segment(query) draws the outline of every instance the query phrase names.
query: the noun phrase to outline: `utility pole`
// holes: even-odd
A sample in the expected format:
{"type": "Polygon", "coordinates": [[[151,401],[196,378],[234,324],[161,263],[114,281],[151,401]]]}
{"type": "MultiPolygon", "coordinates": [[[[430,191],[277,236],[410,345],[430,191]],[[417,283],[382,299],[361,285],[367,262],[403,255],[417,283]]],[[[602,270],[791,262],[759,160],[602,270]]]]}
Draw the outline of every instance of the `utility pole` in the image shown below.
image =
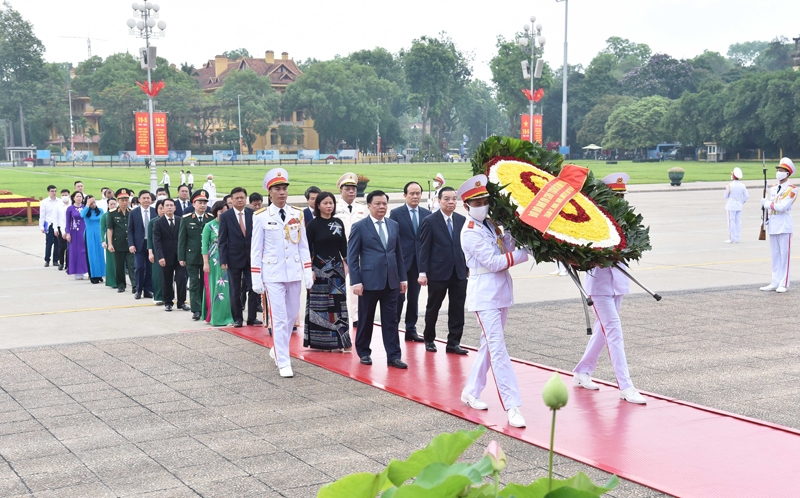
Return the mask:
{"type": "Polygon", "coordinates": [[[75,166],[75,156],[74,137],[74,133],[73,118],[71,96],[72,91],[71,88],[68,92],[69,104],[70,126],[70,134],[71,148],[73,167],[75,166]]]}
{"type": "Polygon", "coordinates": [[[564,49],[563,76],[563,87],[562,94],[563,92],[562,107],[562,123],[561,146],[563,147],[567,146],[567,111],[568,107],[567,100],[568,74],[568,56],[567,58],[568,50],[567,34],[568,20],[568,0],[555,0],[558,2],[564,1],[565,5],[565,26],[564,49]]]}

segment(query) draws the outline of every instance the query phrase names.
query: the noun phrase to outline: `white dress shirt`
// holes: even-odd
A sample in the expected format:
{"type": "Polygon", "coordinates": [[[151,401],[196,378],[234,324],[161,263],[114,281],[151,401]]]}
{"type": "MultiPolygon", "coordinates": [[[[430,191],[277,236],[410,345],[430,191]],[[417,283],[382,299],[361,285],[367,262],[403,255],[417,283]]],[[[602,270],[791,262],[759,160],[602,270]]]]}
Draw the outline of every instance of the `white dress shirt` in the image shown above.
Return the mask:
{"type": "Polygon", "coordinates": [[[163,174],[162,183],[164,185],[169,185],[170,183],[170,178],[168,174],[166,173],[163,174]]]}
{"type": "Polygon", "coordinates": [[[53,226],[54,230],[61,225],[59,225],[61,210],[63,203],[60,198],[51,199],[49,196],[40,201],[39,221],[39,225],[41,229],[44,229],[46,223],[49,230],[49,226],[53,226]]]}

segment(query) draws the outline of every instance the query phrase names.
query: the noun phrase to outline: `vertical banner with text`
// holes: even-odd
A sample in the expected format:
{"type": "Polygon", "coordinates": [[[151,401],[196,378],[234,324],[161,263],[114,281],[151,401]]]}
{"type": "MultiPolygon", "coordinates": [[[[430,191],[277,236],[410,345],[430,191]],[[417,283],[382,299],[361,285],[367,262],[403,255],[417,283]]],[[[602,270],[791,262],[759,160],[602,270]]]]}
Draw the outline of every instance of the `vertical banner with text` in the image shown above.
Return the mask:
{"type": "Polygon", "coordinates": [[[156,156],[168,156],[169,153],[168,148],[167,121],[167,117],[166,113],[160,112],[157,113],[153,112],[154,130],[154,144],[155,142],[154,152],[156,156]]]}
{"type": "Polygon", "coordinates": [[[531,141],[531,119],[530,121],[531,116],[527,114],[523,114],[521,117],[521,140],[531,141]]]}
{"type": "Polygon", "coordinates": [[[533,117],[533,139],[532,141],[537,143],[541,145],[543,144],[542,119],[542,114],[535,114],[533,117]]]}
{"type": "Polygon", "coordinates": [[[135,136],[136,154],[139,156],[149,156],[150,152],[149,131],[149,114],[145,112],[137,112],[135,115],[135,136]]]}

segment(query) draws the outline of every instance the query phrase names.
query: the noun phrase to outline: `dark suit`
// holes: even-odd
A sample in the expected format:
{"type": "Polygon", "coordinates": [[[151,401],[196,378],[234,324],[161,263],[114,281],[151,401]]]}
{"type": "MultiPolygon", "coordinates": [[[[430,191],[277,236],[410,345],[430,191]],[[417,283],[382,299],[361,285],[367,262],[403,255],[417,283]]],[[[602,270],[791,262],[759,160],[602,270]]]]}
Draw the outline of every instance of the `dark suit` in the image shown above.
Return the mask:
{"type": "Polygon", "coordinates": [[[419,270],[420,228],[424,220],[431,214],[429,210],[421,207],[417,207],[417,228],[415,232],[409,207],[405,204],[392,210],[389,217],[398,223],[399,227],[400,239],[405,265],[404,271],[408,286],[407,295],[399,295],[397,314],[399,324],[402,313],[403,303],[407,299],[405,321],[406,333],[415,333],[418,316],[418,301],[421,287],[418,282],[419,270]]]}
{"type": "Polygon", "coordinates": [[[175,216],[181,218],[185,214],[190,213],[195,210],[190,200],[187,199],[186,204],[187,202],[187,207],[184,209],[182,205],[182,201],[179,199],[174,199],[175,205],[175,216]]]}
{"type": "Polygon", "coordinates": [[[313,212],[310,208],[311,207],[306,207],[303,211],[304,223],[306,227],[307,227],[310,222],[314,219],[313,212]]]}
{"type": "Polygon", "coordinates": [[[246,234],[242,233],[236,209],[229,209],[219,216],[219,244],[220,264],[228,266],[228,273],[231,284],[230,294],[232,317],[235,321],[242,321],[243,296],[243,290],[248,291],[248,323],[255,322],[257,313],[257,305],[259,297],[252,289],[250,253],[253,227],[253,210],[245,208],[243,216],[246,234]]]}
{"type": "Polygon", "coordinates": [[[181,218],[173,215],[174,226],[170,227],[169,221],[166,216],[162,216],[155,223],[153,227],[153,248],[155,261],[157,265],[160,259],[165,259],[165,266],[161,267],[162,275],[162,291],[165,305],[173,305],[173,279],[177,288],[177,303],[179,307],[185,304],[187,288],[187,279],[186,268],[180,265],[178,261],[178,240],[181,218]]]}
{"type": "MultiPolygon", "coordinates": [[[[147,226],[144,222],[143,217],[143,210],[140,206],[130,211],[128,218],[128,245],[135,247],[136,251],[134,256],[135,260],[135,270],[136,288],[137,294],[143,292],[152,293],[152,267],[150,263],[146,237],[147,231],[147,226]]],[[[157,213],[154,207],[149,207],[149,220],[157,219],[157,213]]]]}
{"type": "Polygon", "coordinates": [[[352,224],[348,242],[348,261],[351,285],[363,284],[364,291],[358,300],[358,327],[356,335],[356,349],[360,358],[371,354],[371,343],[376,306],[380,301],[382,334],[388,362],[401,357],[396,307],[402,278],[401,274],[404,264],[397,223],[390,219],[384,217],[387,242],[385,249],[371,218],[369,217],[352,224]]]}
{"type": "Polygon", "coordinates": [[[421,227],[420,272],[425,273],[428,280],[428,300],[426,308],[424,338],[426,342],[434,342],[436,335],[436,321],[445,295],[449,295],[448,326],[448,346],[454,347],[460,345],[464,324],[464,307],[467,289],[467,268],[464,254],[461,247],[460,235],[466,218],[456,213],[451,214],[453,233],[451,237],[445,221],[445,216],[440,210],[425,219],[421,227]]]}

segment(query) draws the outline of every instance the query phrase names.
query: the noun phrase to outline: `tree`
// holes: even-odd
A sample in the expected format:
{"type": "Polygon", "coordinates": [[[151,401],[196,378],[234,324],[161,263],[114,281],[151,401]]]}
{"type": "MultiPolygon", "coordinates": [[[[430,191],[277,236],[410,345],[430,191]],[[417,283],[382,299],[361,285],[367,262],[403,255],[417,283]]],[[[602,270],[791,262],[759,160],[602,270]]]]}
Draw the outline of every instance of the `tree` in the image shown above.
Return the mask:
{"type": "Polygon", "coordinates": [[[197,74],[196,68],[192,65],[187,62],[185,62],[181,64],[180,71],[184,72],[190,76],[196,76],[197,74]]]}
{"type": "Polygon", "coordinates": [[[756,73],[745,76],[740,80],[730,84],[725,90],[723,111],[724,125],[720,132],[724,144],[730,148],[751,149],[768,147],[770,143],[766,136],[762,120],[757,117],[757,113],[762,104],[765,89],[768,83],[769,73],[756,73]]]}
{"type": "Polygon", "coordinates": [[[648,61],[651,55],[651,48],[646,44],[639,44],[620,37],[613,36],[606,40],[606,46],[601,53],[608,54],[613,56],[616,64],[616,69],[614,74],[620,80],[624,75],[641,66],[648,61]]]}
{"type": "Polygon", "coordinates": [[[635,149],[656,144],[665,139],[665,133],[662,128],[661,124],[669,105],[669,100],[659,96],[652,96],[634,100],[629,103],[617,106],[609,117],[605,130],[605,135],[602,146],[608,149],[612,148],[635,149]]]}
{"type": "Polygon", "coordinates": [[[474,150],[488,136],[496,134],[504,134],[507,127],[507,121],[493,95],[491,87],[481,80],[472,80],[466,86],[455,106],[456,114],[459,119],[459,125],[455,131],[455,136],[461,138],[463,134],[469,136],[468,147],[474,150]]]}
{"type": "Polygon", "coordinates": [[[237,49],[223,52],[223,56],[231,60],[235,60],[239,59],[243,57],[250,58],[252,57],[246,48],[241,48],[237,49]]]}
{"type": "Polygon", "coordinates": [[[723,98],[724,86],[720,81],[707,81],[700,89],[698,93],[685,92],[680,98],[671,102],[662,124],[668,135],[685,145],[701,146],[704,141],[722,141],[720,131],[724,123],[723,112],[724,96],[723,98]]]}
{"type": "Polygon", "coordinates": [[[732,44],[728,47],[727,55],[728,59],[734,64],[740,66],[751,66],[761,51],[765,49],[769,46],[769,42],[763,41],[751,41],[732,44]]]}
{"type": "Polygon", "coordinates": [[[800,151],[800,111],[800,73],[788,69],[771,75],[764,91],[763,102],[757,113],[764,125],[765,136],[772,146],[776,148],[794,151],[800,151]]]}
{"type": "Polygon", "coordinates": [[[632,97],[627,97],[616,95],[606,95],[600,98],[598,102],[585,117],[576,137],[576,145],[581,146],[592,144],[602,144],[605,137],[605,127],[610,115],[618,105],[627,105],[633,101],[632,97]]]}
{"type": "Polygon", "coordinates": [[[347,59],[359,64],[371,67],[375,70],[376,75],[381,79],[394,82],[402,94],[401,98],[393,99],[391,105],[391,114],[397,118],[409,110],[408,93],[402,59],[398,56],[381,47],[377,47],[371,50],[361,50],[350,54],[347,59]]]}
{"type": "Polygon", "coordinates": [[[672,99],[676,99],[686,91],[694,90],[692,78],[692,66],[687,62],[678,61],[666,54],[655,54],[642,66],[628,73],[621,81],[622,86],[626,94],[636,97],[645,97],[658,95],[672,99]]]}
{"type": "Polygon", "coordinates": [[[761,51],[755,59],[753,65],[765,71],[779,71],[785,69],[793,68],[793,60],[791,54],[793,48],[786,37],[782,36],[772,40],[765,49],[761,51]]]}
{"type": "Polygon", "coordinates": [[[220,105],[221,114],[232,127],[238,128],[239,118],[239,109],[236,96],[240,96],[241,110],[241,134],[250,154],[257,137],[268,133],[274,119],[279,116],[280,108],[280,96],[272,87],[268,78],[261,77],[250,68],[234,72],[225,78],[222,88],[216,91],[214,95],[216,102],[220,105]]]}
{"type": "Polygon", "coordinates": [[[278,126],[277,131],[278,136],[282,144],[286,145],[290,145],[294,144],[297,140],[303,136],[303,132],[302,128],[294,127],[294,126],[282,124],[278,126]]]}

